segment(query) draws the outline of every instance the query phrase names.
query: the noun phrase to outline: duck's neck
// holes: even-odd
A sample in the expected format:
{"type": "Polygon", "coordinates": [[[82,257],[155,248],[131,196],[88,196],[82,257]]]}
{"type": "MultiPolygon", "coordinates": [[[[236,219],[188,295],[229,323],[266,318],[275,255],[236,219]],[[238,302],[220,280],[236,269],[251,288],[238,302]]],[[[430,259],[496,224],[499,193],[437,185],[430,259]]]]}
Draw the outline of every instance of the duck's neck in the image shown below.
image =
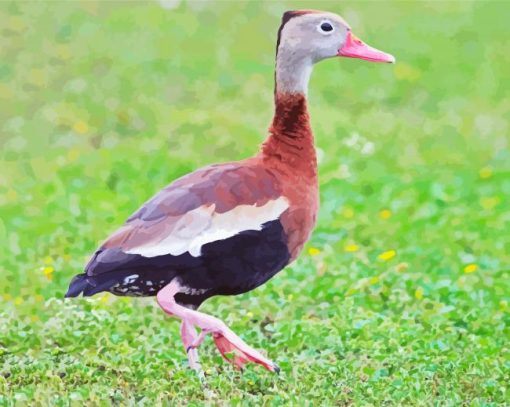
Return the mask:
{"type": "Polygon", "coordinates": [[[275,93],[300,93],[306,95],[308,90],[308,85],[313,66],[311,58],[307,56],[304,56],[299,53],[295,53],[283,47],[279,48],[276,58],[275,79],[275,93]]]}
{"type": "Polygon", "coordinates": [[[311,70],[311,63],[298,63],[293,67],[286,64],[292,59],[277,57],[275,80],[275,111],[268,137],[262,146],[261,154],[268,163],[277,166],[288,173],[316,177],[317,165],[313,136],[310,124],[310,119],[307,106],[306,93],[311,70]]]}
{"type": "Polygon", "coordinates": [[[304,175],[316,176],[317,166],[313,135],[311,129],[305,94],[287,94],[275,93],[275,111],[273,120],[269,130],[269,135],[262,147],[261,153],[263,157],[268,163],[276,166],[287,172],[304,175]]]}

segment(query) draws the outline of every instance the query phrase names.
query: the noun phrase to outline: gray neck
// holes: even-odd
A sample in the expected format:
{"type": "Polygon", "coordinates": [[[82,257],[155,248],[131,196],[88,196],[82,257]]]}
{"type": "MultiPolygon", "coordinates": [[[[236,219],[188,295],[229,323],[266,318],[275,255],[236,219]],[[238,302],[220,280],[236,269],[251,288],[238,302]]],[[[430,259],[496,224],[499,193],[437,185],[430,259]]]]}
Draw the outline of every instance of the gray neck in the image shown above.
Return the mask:
{"type": "Polygon", "coordinates": [[[275,79],[276,93],[287,93],[291,94],[300,93],[306,95],[308,90],[308,86],[313,64],[311,58],[292,51],[287,50],[283,47],[279,48],[276,60],[276,70],[275,79]]]}

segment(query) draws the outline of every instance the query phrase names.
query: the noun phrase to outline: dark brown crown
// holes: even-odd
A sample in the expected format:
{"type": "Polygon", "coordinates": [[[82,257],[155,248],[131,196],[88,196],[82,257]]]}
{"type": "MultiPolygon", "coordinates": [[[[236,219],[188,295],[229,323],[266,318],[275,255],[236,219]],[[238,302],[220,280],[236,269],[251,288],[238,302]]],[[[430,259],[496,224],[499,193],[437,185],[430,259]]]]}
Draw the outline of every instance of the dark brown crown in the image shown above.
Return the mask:
{"type": "Polygon", "coordinates": [[[313,10],[291,10],[285,12],[282,17],[281,24],[278,30],[276,49],[276,55],[278,52],[278,50],[280,42],[281,37],[281,33],[285,24],[293,18],[301,16],[307,14],[318,13],[321,11],[313,10]]]}

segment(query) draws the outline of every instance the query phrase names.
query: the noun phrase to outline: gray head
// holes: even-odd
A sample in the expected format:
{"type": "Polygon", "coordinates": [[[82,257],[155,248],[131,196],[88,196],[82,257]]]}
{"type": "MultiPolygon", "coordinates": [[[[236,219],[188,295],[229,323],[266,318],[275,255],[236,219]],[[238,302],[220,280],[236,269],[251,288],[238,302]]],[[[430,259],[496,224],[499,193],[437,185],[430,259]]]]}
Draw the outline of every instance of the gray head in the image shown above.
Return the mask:
{"type": "Polygon", "coordinates": [[[358,58],[376,62],[395,62],[395,58],[391,55],[378,50],[367,45],[352,34],[350,27],[342,17],[333,13],[313,10],[297,10],[284,13],[278,34],[277,49],[277,91],[296,93],[305,93],[313,64],[325,59],[339,56],[344,57],[358,58]]]}

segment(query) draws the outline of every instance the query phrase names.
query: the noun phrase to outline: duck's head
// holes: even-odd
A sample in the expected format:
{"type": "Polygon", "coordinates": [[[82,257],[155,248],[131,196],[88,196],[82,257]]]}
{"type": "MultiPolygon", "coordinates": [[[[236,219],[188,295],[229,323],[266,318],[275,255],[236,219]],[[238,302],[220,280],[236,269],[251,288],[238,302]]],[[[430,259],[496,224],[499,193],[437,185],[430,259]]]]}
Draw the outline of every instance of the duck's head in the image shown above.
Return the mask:
{"type": "Polygon", "coordinates": [[[306,91],[306,89],[300,89],[303,81],[307,84],[307,80],[313,64],[327,58],[338,57],[346,57],[363,59],[368,61],[394,63],[395,59],[392,55],[376,49],[359,40],[352,32],[350,27],[342,17],[333,13],[314,10],[297,10],[284,13],[278,34],[277,47],[277,81],[279,78],[281,87],[290,91],[306,91]],[[297,86],[297,90],[292,88],[297,86]]]}
{"type": "Polygon", "coordinates": [[[313,10],[297,10],[284,13],[278,36],[278,46],[277,51],[284,49],[304,57],[309,57],[314,63],[324,59],[337,56],[363,59],[368,61],[394,63],[395,59],[392,55],[376,49],[364,43],[353,34],[350,27],[342,17],[333,13],[313,10]]]}

